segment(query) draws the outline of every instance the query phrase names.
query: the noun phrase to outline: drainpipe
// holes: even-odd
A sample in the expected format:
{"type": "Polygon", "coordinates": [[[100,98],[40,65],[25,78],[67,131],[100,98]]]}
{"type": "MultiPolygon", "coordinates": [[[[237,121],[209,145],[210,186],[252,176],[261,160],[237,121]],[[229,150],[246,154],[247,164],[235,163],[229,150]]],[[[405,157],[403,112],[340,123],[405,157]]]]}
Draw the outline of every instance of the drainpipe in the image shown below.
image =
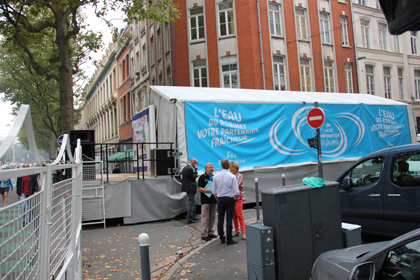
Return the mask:
{"type": "Polygon", "coordinates": [[[261,26],[260,9],[259,4],[259,0],[257,0],[257,7],[258,17],[259,29],[260,47],[262,70],[263,82],[264,90],[266,89],[265,78],[264,65],[263,50],[262,39],[261,26]]]}
{"type": "Polygon", "coordinates": [[[354,41],[355,59],[354,58],[355,64],[356,76],[358,89],[358,93],[360,93],[360,84],[358,64],[358,59],[357,46],[355,30],[355,21],[353,9],[353,0],[350,0],[350,2],[352,21],[353,35],[354,41]]]}

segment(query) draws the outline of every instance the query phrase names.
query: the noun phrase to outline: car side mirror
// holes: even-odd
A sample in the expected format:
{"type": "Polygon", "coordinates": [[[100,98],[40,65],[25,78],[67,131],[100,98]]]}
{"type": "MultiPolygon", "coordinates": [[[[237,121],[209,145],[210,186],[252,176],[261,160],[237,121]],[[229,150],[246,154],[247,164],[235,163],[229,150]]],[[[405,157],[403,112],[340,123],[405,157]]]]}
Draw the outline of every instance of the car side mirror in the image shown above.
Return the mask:
{"type": "Polygon", "coordinates": [[[373,262],[367,262],[359,265],[354,268],[353,269],[351,275],[351,280],[373,280],[375,276],[375,266],[373,262]]]}
{"type": "Polygon", "coordinates": [[[343,180],[342,189],[347,190],[349,190],[352,186],[353,185],[352,181],[350,177],[345,177],[343,180]]]}

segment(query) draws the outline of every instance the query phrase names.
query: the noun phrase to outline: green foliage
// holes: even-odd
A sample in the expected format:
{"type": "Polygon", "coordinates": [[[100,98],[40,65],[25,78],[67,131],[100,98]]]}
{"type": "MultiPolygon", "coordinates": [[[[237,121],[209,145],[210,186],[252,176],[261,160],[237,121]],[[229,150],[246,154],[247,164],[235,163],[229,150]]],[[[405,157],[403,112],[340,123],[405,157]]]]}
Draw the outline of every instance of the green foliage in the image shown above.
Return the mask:
{"type": "MultiPolygon", "coordinates": [[[[10,101],[13,106],[13,112],[17,113],[21,104],[29,104],[31,108],[33,127],[38,148],[46,151],[50,151],[49,140],[51,133],[58,137],[60,132],[60,111],[58,99],[59,99],[59,90],[58,83],[54,80],[49,81],[44,77],[39,76],[30,71],[30,68],[25,66],[24,53],[18,51],[12,52],[2,46],[7,45],[8,41],[3,41],[0,47],[1,56],[0,59],[0,91],[4,93],[4,99],[10,101]]],[[[27,142],[26,135],[23,129],[19,132],[19,141],[27,148],[27,142]]],[[[47,49],[47,46],[42,47],[37,41],[33,41],[42,49],[47,49]]],[[[36,54],[40,56],[43,54],[36,54]]]]}
{"type": "MultiPolygon", "coordinates": [[[[42,93],[44,105],[50,102],[57,104],[56,97],[49,89],[58,87],[60,95],[58,100],[61,126],[57,129],[57,124],[52,119],[44,122],[50,122],[47,127],[52,131],[53,123],[57,134],[67,133],[72,129],[77,118],[77,112],[75,120],[74,102],[80,98],[78,89],[74,89],[75,82],[84,76],[80,71],[79,66],[89,58],[89,52],[96,51],[101,47],[102,34],[96,34],[87,30],[81,11],[85,6],[90,5],[96,7],[96,16],[103,19],[108,10],[122,9],[127,15],[126,23],[130,23],[136,20],[152,19],[158,21],[169,21],[179,17],[177,7],[169,0],[146,1],[140,0],[11,0],[8,1],[0,1],[0,33],[5,40],[2,45],[3,53],[12,58],[15,51],[19,57],[13,58],[20,62],[18,68],[26,68],[30,77],[26,77],[27,82],[25,92],[32,96],[32,100],[39,98],[34,93],[34,89],[42,93]],[[39,80],[34,78],[35,74],[39,76],[39,80]]],[[[23,101],[17,97],[21,93],[17,90],[9,90],[7,99],[22,103],[23,101]]],[[[113,26],[110,22],[105,20],[106,24],[113,26]]],[[[118,34],[118,30],[114,29],[114,34],[118,34]]],[[[22,69],[15,69],[16,73],[22,69]]],[[[10,77],[15,77],[12,72],[10,77]]],[[[35,113],[36,108],[32,108],[35,113]]]]}

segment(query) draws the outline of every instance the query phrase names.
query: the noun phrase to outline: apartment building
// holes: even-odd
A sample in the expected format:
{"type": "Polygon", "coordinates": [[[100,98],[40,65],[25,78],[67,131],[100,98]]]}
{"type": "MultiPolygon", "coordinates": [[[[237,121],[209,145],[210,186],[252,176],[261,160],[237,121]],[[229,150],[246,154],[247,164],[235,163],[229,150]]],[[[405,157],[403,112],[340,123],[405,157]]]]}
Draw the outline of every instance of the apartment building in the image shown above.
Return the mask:
{"type": "Polygon", "coordinates": [[[95,130],[95,143],[114,143],[119,141],[118,101],[118,92],[116,60],[116,54],[118,46],[116,43],[111,43],[103,56],[99,66],[91,79],[92,82],[87,85],[85,89],[86,94],[81,115],[81,127],[85,130],[95,130]]]}
{"type": "Polygon", "coordinates": [[[261,1],[173,0],[179,6],[181,17],[174,22],[164,23],[150,21],[138,22],[126,27],[121,33],[120,38],[129,38],[117,52],[115,56],[118,79],[117,112],[119,141],[131,141],[131,117],[150,104],[155,104],[159,100],[149,100],[149,85],[162,85],[261,89],[285,91],[305,91],[359,93],[357,74],[357,60],[354,36],[351,0],[289,0],[261,1]],[[130,33],[130,37],[123,36],[130,33]]]}
{"type": "Polygon", "coordinates": [[[358,75],[360,88],[360,92],[376,95],[387,98],[402,101],[413,105],[414,115],[418,125],[420,122],[420,50],[418,45],[419,33],[415,31],[409,31],[397,36],[392,35],[388,32],[388,28],[386,19],[377,0],[353,0],[353,25],[355,31],[358,75]]]}
{"type": "Polygon", "coordinates": [[[186,1],[176,1],[183,16],[174,23],[174,51],[172,59],[174,67],[173,84],[183,86],[203,86],[279,90],[333,92],[357,92],[357,83],[355,83],[355,51],[353,45],[352,26],[347,24],[351,21],[351,5],[345,1],[320,0],[316,1],[304,0],[252,1],[218,1],[188,0],[186,1]]]}

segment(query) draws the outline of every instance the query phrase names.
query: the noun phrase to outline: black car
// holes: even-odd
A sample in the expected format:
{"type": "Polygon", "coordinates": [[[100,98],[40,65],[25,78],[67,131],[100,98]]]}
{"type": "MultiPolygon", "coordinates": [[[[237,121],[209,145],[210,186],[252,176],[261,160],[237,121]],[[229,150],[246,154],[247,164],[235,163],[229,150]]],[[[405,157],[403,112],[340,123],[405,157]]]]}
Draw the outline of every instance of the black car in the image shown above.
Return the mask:
{"type": "Polygon", "coordinates": [[[343,222],[361,225],[363,232],[378,233],[393,236],[397,236],[411,231],[420,227],[420,144],[410,144],[384,149],[370,154],[360,159],[335,180],[341,184],[340,195],[343,222]]]}

